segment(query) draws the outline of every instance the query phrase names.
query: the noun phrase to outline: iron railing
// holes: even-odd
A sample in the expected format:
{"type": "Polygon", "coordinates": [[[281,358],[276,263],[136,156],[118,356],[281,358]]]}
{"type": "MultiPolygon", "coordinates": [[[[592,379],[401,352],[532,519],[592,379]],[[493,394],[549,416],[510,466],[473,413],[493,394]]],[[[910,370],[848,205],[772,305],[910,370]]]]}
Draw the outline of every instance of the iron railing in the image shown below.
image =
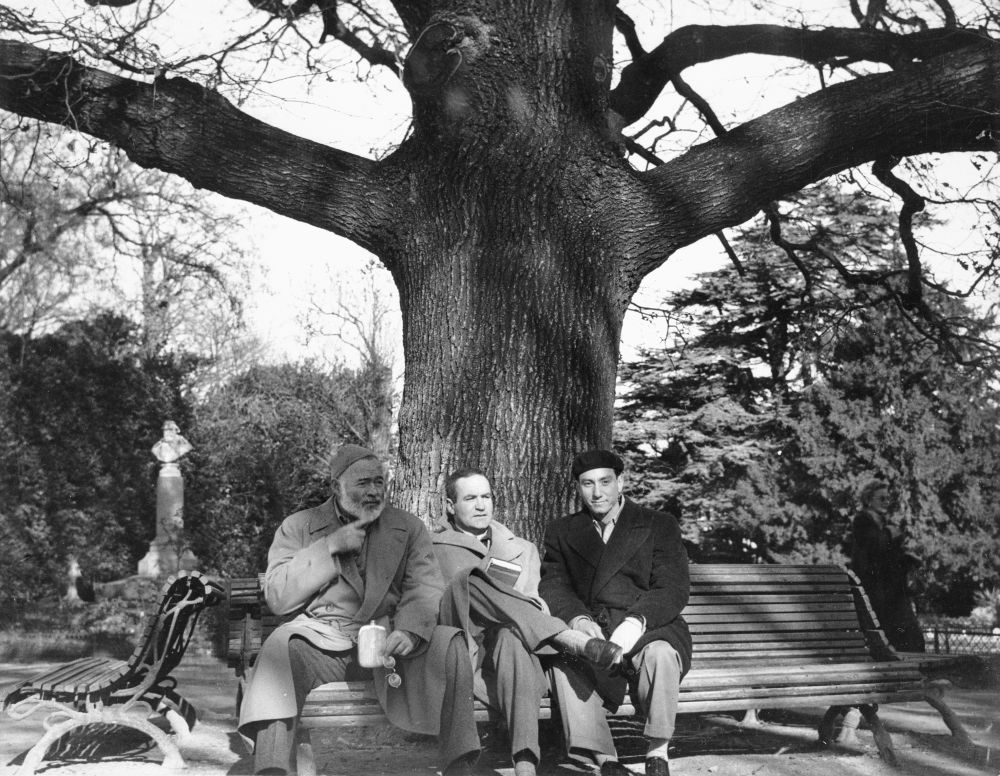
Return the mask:
{"type": "Polygon", "coordinates": [[[1000,628],[993,631],[982,630],[946,628],[935,626],[924,630],[924,640],[927,651],[940,654],[1000,654],[1000,628]]]}

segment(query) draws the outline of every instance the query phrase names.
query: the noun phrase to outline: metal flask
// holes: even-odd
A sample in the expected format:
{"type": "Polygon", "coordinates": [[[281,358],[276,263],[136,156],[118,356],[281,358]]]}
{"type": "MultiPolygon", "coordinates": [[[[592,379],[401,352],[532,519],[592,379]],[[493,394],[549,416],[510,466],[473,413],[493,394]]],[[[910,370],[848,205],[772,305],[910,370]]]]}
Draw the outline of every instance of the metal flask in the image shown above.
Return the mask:
{"type": "Polygon", "coordinates": [[[360,627],[358,635],[358,662],[360,666],[367,668],[383,667],[383,657],[386,645],[386,629],[373,620],[370,624],[360,627]]]}

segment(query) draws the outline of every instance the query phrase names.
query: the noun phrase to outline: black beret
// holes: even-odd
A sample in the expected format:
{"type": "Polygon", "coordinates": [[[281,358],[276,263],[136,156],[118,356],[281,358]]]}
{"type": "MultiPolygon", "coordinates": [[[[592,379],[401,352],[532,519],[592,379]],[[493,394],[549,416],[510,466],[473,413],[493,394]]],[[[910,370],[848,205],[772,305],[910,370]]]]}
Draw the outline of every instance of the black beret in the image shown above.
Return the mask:
{"type": "Polygon", "coordinates": [[[572,464],[572,476],[574,480],[584,473],[593,469],[606,468],[613,469],[618,476],[624,471],[624,462],[619,456],[609,450],[599,449],[594,449],[578,454],[572,464]]]}

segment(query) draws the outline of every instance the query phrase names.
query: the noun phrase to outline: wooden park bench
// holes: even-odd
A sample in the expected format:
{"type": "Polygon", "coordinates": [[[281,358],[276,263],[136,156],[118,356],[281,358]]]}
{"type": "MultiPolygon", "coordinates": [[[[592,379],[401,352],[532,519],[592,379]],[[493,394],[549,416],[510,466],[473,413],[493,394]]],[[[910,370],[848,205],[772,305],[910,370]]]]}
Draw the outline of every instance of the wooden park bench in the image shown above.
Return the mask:
{"type": "Polygon", "coordinates": [[[46,731],[26,755],[18,776],[30,776],[40,764],[50,746],[73,729],[96,723],[123,725],[147,734],[165,755],[163,766],[167,769],[184,767],[184,763],[176,743],[160,728],[148,721],[155,711],[164,716],[178,739],[183,739],[195,724],[196,709],[175,691],[176,680],[170,675],[181,661],[201,610],[223,599],[222,588],[196,571],[182,571],[165,582],[161,599],[133,653],[127,660],[99,657],[83,658],[46,671],[13,687],[3,699],[3,707],[10,718],[23,719],[39,709],[51,711],[44,723],[46,731]]]}
{"type": "MultiPolygon", "coordinates": [[[[895,764],[892,741],[877,715],[878,703],[925,700],[937,708],[953,734],[965,743],[971,743],[961,723],[944,702],[942,683],[929,680],[922,672],[920,659],[900,659],[889,645],[874,616],[864,590],[851,572],[839,566],[692,564],[691,569],[691,596],[684,613],[694,641],[693,667],[680,685],[680,713],[748,712],[752,720],[760,709],[812,708],[826,710],[818,729],[820,742],[831,744],[837,719],[852,707],[858,708],[871,727],[880,756],[895,764]]],[[[315,728],[369,724],[386,721],[370,682],[339,682],[323,685],[309,693],[299,726],[299,773],[314,773],[308,730],[315,728]]],[[[229,580],[229,663],[244,680],[266,636],[284,619],[271,615],[261,595],[261,577],[229,580]]],[[[490,711],[477,702],[476,720],[490,720],[490,711]]],[[[540,718],[552,716],[548,698],[544,698],[540,718]]],[[[616,714],[631,715],[636,711],[627,701],[616,714]]]]}

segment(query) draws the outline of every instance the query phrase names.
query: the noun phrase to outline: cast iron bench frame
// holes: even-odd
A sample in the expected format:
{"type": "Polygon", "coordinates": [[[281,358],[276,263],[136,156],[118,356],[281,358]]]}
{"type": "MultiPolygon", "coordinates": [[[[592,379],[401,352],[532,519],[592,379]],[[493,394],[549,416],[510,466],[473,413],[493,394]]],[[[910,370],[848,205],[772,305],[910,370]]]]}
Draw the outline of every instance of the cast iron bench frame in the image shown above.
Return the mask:
{"type": "Polygon", "coordinates": [[[167,769],[183,768],[184,762],[176,742],[148,719],[156,711],[165,717],[178,740],[183,741],[196,722],[196,712],[193,706],[175,691],[176,681],[171,674],[181,661],[202,610],[224,599],[223,588],[197,571],[181,571],[166,580],[156,612],[150,619],[138,644],[127,660],[99,657],[82,658],[46,671],[14,686],[3,699],[3,708],[12,719],[23,719],[41,708],[50,712],[44,721],[45,732],[26,755],[18,776],[32,776],[52,744],[73,729],[95,723],[107,723],[126,726],[148,735],[164,754],[163,767],[167,769]]]}
{"type": "MultiPolygon", "coordinates": [[[[745,564],[691,564],[691,597],[684,613],[694,640],[694,664],[680,686],[679,713],[746,712],[744,724],[757,724],[756,710],[778,708],[827,708],[817,731],[822,745],[831,744],[837,720],[853,707],[859,709],[871,728],[880,756],[893,765],[896,761],[891,738],[877,715],[878,703],[925,700],[938,710],[952,734],[964,744],[972,744],[961,722],[943,700],[944,682],[932,680],[923,671],[931,661],[920,655],[900,656],[890,647],[855,574],[840,566],[745,564]]],[[[299,772],[307,775],[315,772],[308,730],[386,722],[370,682],[335,682],[318,687],[309,694],[299,722],[299,772]]],[[[271,614],[262,595],[263,576],[228,580],[229,637],[226,658],[243,684],[266,635],[287,618],[271,614]]],[[[477,721],[493,720],[490,709],[476,702],[477,721]]],[[[635,708],[626,701],[615,715],[635,715],[635,708]]],[[[552,717],[548,698],[544,698],[539,718],[552,717]]],[[[849,740],[851,730],[838,740],[849,740]]]]}

